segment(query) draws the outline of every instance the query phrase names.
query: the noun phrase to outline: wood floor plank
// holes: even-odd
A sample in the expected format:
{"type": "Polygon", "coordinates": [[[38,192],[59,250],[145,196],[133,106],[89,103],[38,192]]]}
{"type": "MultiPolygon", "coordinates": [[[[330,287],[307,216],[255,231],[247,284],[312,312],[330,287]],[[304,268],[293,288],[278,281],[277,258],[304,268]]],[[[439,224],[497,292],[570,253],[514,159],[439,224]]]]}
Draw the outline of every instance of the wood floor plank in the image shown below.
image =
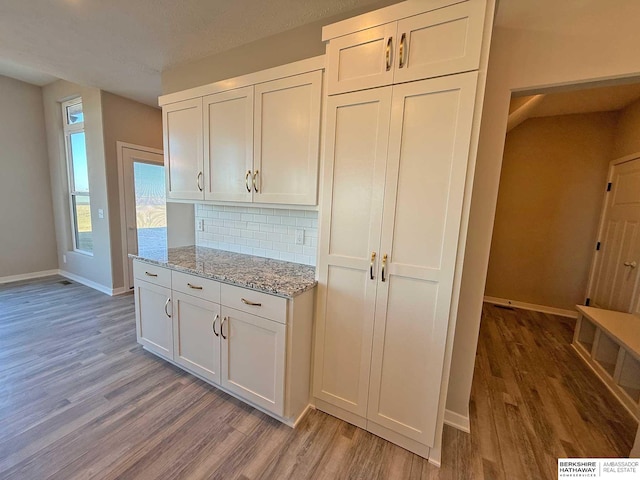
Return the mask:
{"type": "Polygon", "coordinates": [[[297,480],[301,479],[422,480],[507,480],[554,478],[558,456],[623,456],[629,453],[635,435],[636,423],[570,348],[574,321],[562,317],[484,305],[470,407],[471,435],[444,426],[442,467],[438,469],[420,457],[320,411],[312,411],[294,430],[147,352],[136,344],[133,296],[110,297],[73,282],[64,285],[60,276],[0,286],[0,479],[152,479],[297,480]]]}

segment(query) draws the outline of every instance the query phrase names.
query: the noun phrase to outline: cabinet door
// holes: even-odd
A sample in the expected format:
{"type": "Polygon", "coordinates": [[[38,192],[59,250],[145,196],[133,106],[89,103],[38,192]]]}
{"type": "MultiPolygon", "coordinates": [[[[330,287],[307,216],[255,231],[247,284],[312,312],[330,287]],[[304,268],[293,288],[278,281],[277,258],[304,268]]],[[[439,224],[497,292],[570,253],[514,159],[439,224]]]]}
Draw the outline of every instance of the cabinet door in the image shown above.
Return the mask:
{"type": "Polygon", "coordinates": [[[479,65],[486,4],[485,0],[470,0],[458,4],[398,21],[397,40],[397,59],[394,63],[394,84],[479,69],[479,65]]]}
{"type": "Polygon", "coordinates": [[[366,414],[375,299],[378,276],[376,265],[379,260],[380,231],[391,101],[391,87],[333,96],[328,99],[321,234],[319,264],[319,289],[315,352],[313,396],[364,418],[366,414]]]}
{"type": "Polygon", "coordinates": [[[317,201],[317,186],[318,172],[322,71],[317,71],[255,85],[254,180],[254,201],[268,203],[315,205],[317,201]]]}
{"type": "Polygon", "coordinates": [[[333,39],[329,43],[327,49],[327,87],[329,95],[388,85],[393,82],[393,66],[396,61],[395,46],[397,39],[395,38],[397,22],[390,23],[333,39]]]}
{"type": "Polygon", "coordinates": [[[166,172],[167,198],[172,199],[200,200],[204,198],[204,185],[202,131],[202,99],[198,98],[170,104],[163,107],[163,118],[164,148],[166,172]]]}
{"type": "Polygon", "coordinates": [[[220,305],[181,293],[173,292],[173,317],[174,358],[175,362],[211,381],[220,384],[220,328],[221,322],[220,305]]]}
{"type": "Polygon", "coordinates": [[[205,200],[241,201],[250,202],[252,198],[251,185],[251,178],[253,167],[253,87],[251,86],[208,96],[203,98],[204,120],[204,154],[205,200]]]}
{"type": "Polygon", "coordinates": [[[135,293],[136,329],[138,342],[151,351],[171,359],[173,358],[173,350],[171,300],[171,289],[142,281],[135,280],[135,293]]]}
{"type": "Polygon", "coordinates": [[[394,86],[383,216],[381,253],[387,257],[377,293],[368,412],[367,419],[431,447],[434,442],[445,348],[449,319],[474,105],[477,72],[394,86]]]}
{"type": "Polygon", "coordinates": [[[260,317],[226,307],[222,308],[223,321],[221,334],[222,342],[222,386],[253,403],[281,416],[284,412],[284,381],[286,326],[260,317]]]}

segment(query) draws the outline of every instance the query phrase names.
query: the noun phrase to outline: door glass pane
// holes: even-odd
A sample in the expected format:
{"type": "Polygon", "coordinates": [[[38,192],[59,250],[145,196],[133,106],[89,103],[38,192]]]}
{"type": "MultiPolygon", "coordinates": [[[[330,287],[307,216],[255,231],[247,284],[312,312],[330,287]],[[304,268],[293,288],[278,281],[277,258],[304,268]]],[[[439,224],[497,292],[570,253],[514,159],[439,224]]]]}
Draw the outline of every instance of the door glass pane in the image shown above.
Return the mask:
{"type": "Polygon", "coordinates": [[[93,252],[92,230],[90,204],[90,197],[85,195],[72,195],[73,199],[74,220],[75,222],[76,249],[84,252],[91,253],[93,252]]]}
{"type": "Polygon", "coordinates": [[[165,195],[165,166],[134,162],[134,184],[136,207],[136,217],[138,248],[138,255],[144,256],[151,255],[155,252],[167,250],[166,200],[165,195]]]}
{"type": "Polygon", "coordinates": [[[85,139],[84,131],[70,134],[70,142],[73,176],[73,181],[72,190],[78,192],[89,192],[88,170],[87,161],[85,139]]]}
{"type": "Polygon", "coordinates": [[[70,125],[84,122],[83,107],[82,102],[76,104],[67,106],[66,109],[67,123],[70,125]]]}

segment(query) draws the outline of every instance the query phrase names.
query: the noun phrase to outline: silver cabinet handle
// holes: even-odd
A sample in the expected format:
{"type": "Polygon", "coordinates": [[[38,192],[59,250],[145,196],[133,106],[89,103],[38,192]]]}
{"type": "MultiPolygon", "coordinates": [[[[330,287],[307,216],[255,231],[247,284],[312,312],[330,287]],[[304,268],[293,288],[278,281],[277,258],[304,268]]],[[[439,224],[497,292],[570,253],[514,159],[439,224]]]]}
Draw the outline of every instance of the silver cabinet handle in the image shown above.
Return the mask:
{"type": "Polygon", "coordinates": [[[249,182],[249,178],[251,175],[251,170],[248,170],[245,176],[245,186],[248,192],[251,193],[251,188],[248,182],[249,182]]]}
{"type": "Polygon", "coordinates": [[[204,191],[200,183],[200,179],[202,178],[203,174],[203,172],[199,172],[197,176],[197,187],[200,192],[204,191]]]}
{"type": "Polygon", "coordinates": [[[224,336],[223,331],[223,327],[228,317],[224,316],[220,326],[220,334],[222,337],[222,338],[226,340],[228,338],[224,336]]]}
{"type": "Polygon", "coordinates": [[[255,303],[247,300],[243,298],[241,298],[242,303],[247,304],[245,305],[256,306],[262,306],[262,304],[260,303],[255,303]]]}
{"type": "Polygon", "coordinates": [[[171,300],[170,296],[166,301],[164,307],[165,314],[166,314],[169,319],[170,317],[171,319],[172,315],[168,313],[167,309],[168,305],[171,300]]]}
{"type": "Polygon", "coordinates": [[[216,314],[213,321],[212,325],[212,329],[215,336],[218,337],[219,337],[219,334],[217,333],[215,328],[216,322],[219,318],[219,314],[216,314]]]}
{"type": "Polygon", "coordinates": [[[387,43],[386,49],[385,60],[386,71],[390,70],[392,65],[391,61],[392,41],[392,37],[389,37],[387,43]]]}
{"type": "Polygon", "coordinates": [[[145,271],[145,275],[151,277],[158,277],[158,274],[148,273],[150,272],[145,271]]]}
{"type": "Polygon", "coordinates": [[[202,290],[203,288],[202,286],[192,285],[194,284],[188,283],[187,282],[188,287],[192,288],[190,289],[202,290]]]}
{"type": "Polygon", "coordinates": [[[373,280],[374,280],[374,264],[376,256],[376,252],[375,251],[371,253],[370,272],[370,279],[373,280]]]}
{"type": "Polygon", "coordinates": [[[381,281],[384,282],[386,281],[385,273],[386,263],[388,257],[386,253],[383,257],[382,264],[381,277],[381,281]]]}
{"type": "Polygon", "coordinates": [[[399,50],[399,68],[403,68],[405,64],[406,43],[406,33],[403,33],[401,37],[400,45],[399,50]]]}
{"type": "Polygon", "coordinates": [[[636,261],[633,261],[629,262],[624,262],[624,264],[622,264],[626,267],[629,267],[633,269],[637,267],[637,263],[636,261]]]}
{"type": "Polygon", "coordinates": [[[258,175],[259,175],[259,170],[256,170],[253,175],[253,182],[252,180],[254,190],[257,194],[258,192],[258,188],[256,180],[258,175]]]}

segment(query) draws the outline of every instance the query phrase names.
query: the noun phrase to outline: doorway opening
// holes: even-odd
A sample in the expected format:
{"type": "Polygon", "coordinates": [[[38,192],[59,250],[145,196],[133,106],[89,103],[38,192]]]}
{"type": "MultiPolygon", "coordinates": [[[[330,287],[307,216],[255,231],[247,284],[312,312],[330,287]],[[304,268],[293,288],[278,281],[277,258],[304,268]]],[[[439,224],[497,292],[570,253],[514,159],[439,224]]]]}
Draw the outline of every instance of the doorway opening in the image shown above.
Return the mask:
{"type": "Polygon", "coordinates": [[[607,196],[609,177],[615,162],[640,152],[640,83],[556,91],[543,91],[525,95],[512,95],[484,300],[492,303],[576,318],[575,305],[588,303],[590,280],[597,259],[606,251],[617,251],[622,237],[609,239],[605,242],[600,226],[607,196]]]}

